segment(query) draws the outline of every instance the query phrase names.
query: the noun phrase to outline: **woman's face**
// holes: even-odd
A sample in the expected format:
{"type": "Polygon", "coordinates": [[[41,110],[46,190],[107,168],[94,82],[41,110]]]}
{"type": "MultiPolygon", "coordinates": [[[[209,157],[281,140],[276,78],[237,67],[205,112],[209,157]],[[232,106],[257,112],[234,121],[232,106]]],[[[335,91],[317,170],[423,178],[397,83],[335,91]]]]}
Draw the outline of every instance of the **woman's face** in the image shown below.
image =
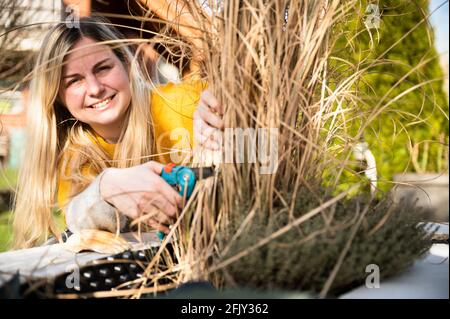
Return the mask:
{"type": "Polygon", "coordinates": [[[97,41],[84,37],[72,47],[74,52],[68,54],[63,68],[59,92],[60,99],[65,106],[76,119],[89,125],[100,135],[108,140],[117,141],[124,122],[126,112],[131,102],[131,94],[128,73],[124,65],[107,45],[96,45],[97,41]]]}

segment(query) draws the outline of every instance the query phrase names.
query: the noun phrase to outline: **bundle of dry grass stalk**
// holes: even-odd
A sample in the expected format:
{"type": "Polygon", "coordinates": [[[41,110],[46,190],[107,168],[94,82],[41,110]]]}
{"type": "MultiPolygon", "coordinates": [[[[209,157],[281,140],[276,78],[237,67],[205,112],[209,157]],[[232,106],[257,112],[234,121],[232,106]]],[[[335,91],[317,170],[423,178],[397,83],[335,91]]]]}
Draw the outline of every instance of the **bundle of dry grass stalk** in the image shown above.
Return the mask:
{"type": "Polygon", "coordinates": [[[348,163],[352,148],[362,133],[350,135],[347,128],[347,119],[358,117],[358,97],[354,86],[368,68],[335,75],[330,64],[335,43],[342,35],[335,26],[344,22],[360,8],[357,0],[248,0],[209,2],[210,15],[194,1],[177,1],[195,18],[196,37],[187,43],[202,43],[192,50],[180,50],[199,61],[196,76],[206,81],[225,108],[225,131],[221,137],[222,149],[213,153],[203,151],[199,145],[194,150],[194,163],[199,166],[216,166],[216,177],[200,181],[165,244],[172,238],[176,258],[165,272],[154,272],[159,256],[150,264],[144,284],[133,296],[138,297],[143,293],[158,291],[158,280],[164,276],[173,282],[168,288],[190,280],[208,280],[219,289],[231,287],[248,287],[256,289],[286,289],[309,291],[323,297],[340,293],[364,282],[366,265],[376,264],[383,269],[380,277],[385,278],[407,267],[429,247],[429,232],[424,224],[418,224],[420,213],[411,214],[412,207],[394,206],[388,197],[364,195],[351,197],[349,192],[365,186],[358,184],[339,194],[323,186],[323,171],[328,169],[328,186],[338,180],[348,163]],[[247,133],[249,138],[242,145],[236,132],[247,133]]]}

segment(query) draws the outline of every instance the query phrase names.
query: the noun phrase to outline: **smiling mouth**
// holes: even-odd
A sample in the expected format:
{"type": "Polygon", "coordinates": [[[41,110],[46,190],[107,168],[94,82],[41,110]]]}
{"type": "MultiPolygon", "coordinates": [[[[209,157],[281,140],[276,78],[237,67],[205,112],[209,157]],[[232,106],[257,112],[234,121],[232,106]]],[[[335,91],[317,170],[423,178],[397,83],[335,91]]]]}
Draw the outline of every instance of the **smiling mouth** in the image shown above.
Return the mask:
{"type": "Polygon", "coordinates": [[[99,109],[103,108],[109,104],[116,95],[115,93],[114,95],[110,97],[103,100],[102,101],[95,104],[93,104],[87,107],[95,109],[99,109]]]}

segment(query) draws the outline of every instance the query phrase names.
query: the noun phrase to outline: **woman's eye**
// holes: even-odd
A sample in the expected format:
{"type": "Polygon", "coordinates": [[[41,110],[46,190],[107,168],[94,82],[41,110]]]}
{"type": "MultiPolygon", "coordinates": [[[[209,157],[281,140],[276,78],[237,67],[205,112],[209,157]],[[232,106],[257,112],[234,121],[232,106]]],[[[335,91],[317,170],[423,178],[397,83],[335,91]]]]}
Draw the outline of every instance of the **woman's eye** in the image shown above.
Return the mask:
{"type": "Polygon", "coordinates": [[[68,81],[66,85],[69,86],[78,82],[79,81],[81,80],[78,78],[73,78],[75,79],[70,79],[72,80],[68,81]]]}
{"type": "Polygon", "coordinates": [[[108,66],[104,66],[100,67],[97,69],[97,73],[103,72],[108,70],[111,69],[111,66],[107,65],[108,66]]]}

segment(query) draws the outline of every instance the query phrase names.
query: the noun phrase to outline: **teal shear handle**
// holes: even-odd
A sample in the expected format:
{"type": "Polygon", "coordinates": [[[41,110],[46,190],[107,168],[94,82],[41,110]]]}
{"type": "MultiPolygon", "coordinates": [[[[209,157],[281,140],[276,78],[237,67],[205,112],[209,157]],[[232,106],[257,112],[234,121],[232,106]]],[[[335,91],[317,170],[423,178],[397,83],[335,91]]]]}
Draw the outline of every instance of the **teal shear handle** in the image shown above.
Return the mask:
{"type": "MultiPolygon", "coordinates": [[[[163,169],[161,173],[161,177],[170,185],[178,188],[180,195],[189,198],[193,192],[196,181],[196,177],[194,172],[190,168],[183,166],[177,166],[172,163],[166,165],[163,169]]],[[[157,235],[160,240],[164,239],[165,235],[163,232],[159,231],[158,230],[157,235]]]]}

